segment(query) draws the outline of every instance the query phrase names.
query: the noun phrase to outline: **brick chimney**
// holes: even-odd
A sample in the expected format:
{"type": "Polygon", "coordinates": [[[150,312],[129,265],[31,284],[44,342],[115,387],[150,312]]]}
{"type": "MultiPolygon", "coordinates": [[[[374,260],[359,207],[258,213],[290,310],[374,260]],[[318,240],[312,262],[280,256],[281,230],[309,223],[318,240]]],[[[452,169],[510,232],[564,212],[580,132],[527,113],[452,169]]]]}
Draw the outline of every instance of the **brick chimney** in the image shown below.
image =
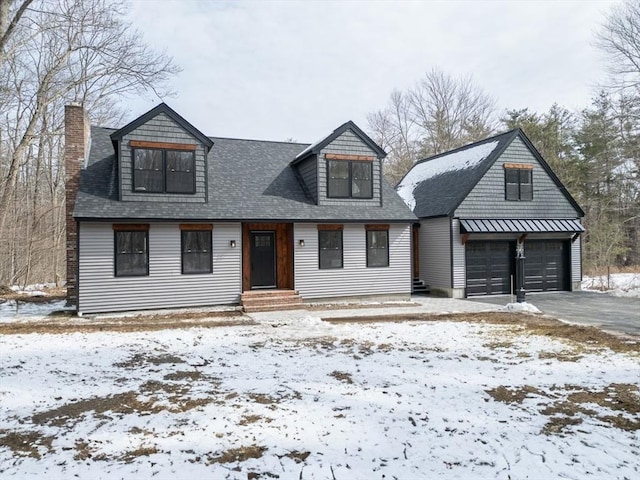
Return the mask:
{"type": "Polygon", "coordinates": [[[88,117],[82,105],[78,104],[65,105],[65,144],[64,157],[65,161],[66,215],[66,251],[67,305],[77,307],[77,289],[78,255],[77,249],[78,233],[78,225],[73,215],[80,177],[80,171],[87,155],[90,142],[90,129],[88,117]]]}

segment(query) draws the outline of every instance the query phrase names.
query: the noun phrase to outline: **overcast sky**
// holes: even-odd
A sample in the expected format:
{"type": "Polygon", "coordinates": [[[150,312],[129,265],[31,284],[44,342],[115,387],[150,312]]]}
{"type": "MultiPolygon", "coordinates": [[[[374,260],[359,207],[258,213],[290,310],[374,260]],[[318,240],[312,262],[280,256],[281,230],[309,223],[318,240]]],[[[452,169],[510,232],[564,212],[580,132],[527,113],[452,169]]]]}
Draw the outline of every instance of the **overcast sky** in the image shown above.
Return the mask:
{"type": "MultiPolygon", "coordinates": [[[[183,71],[171,83],[177,96],[163,99],[174,109],[207,135],[272,140],[315,141],[349,119],[366,129],[366,114],[385,107],[392,89],[406,90],[434,67],[454,76],[472,75],[476,84],[495,97],[500,109],[528,107],[532,111],[544,112],[555,102],[576,111],[587,106],[597,84],[605,79],[603,57],[593,45],[594,33],[615,1],[596,0],[568,1],[340,1],[251,1],[133,0],[131,19],[149,44],[170,54],[183,71]]],[[[131,101],[131,120],[161,102],[156,97],[131,101]]]]}

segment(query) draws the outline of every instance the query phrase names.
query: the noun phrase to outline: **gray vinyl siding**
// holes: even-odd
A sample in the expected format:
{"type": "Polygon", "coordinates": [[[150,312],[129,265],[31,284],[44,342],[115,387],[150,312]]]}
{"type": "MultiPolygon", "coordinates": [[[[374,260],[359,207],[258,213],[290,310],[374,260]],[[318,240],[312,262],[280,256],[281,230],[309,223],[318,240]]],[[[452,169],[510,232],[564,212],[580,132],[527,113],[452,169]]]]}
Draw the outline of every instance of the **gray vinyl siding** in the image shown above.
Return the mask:
{"type": "Polygon", "coordinates": [[[304,299],[393,294],[410,294],[411,290],[411,228],[409,224],[391,224],[389,232],[389,267],[366,268],[366,233],[364,224],[345,224],[343,232],[343,269],[319,269],[318,232],[316,224],[294,224],[294,257],[295,287],[304,299]],[[299,246],[299,240],[304,240],[304,247],[299,246]]]}
{"type": "Polygon", "coordinates": [[[451,288],[451,256],[449,228],[450,220],[447,216],[438,218],[424,219],[420,220],[419,241],[419,266],[420,278],[431,287],[451,288]]]}
{"type": "Polygon", "coordinates": [[[581,262],[582,236],[574,241],[571,245],[571,278],[572,284],[579,284],[582,280],[582,260],[581,262]]]}
{"type": "Polygon", "coordinates": [[[452,255],[453,273],[452,277],[453,283],[453,288],[466,288],[466,260],[465,245],[462,244],[462,238],[460,234],[460,223],[458,218],[452,218],[451,221],[452,249],[451,248],[452,255]]]}
{"type": "Polygon", "coordinates": [[[318,199],[318,175],[317,171],[318,165],[316,155],[312,155],[301,162],[297,165],[298,171],[303,181],[308,192],[316,204],[318,199]]]}
{"type": "Polygon", "coordinates": [[[341,135],[323,149],[321,151],[318,157],[318,205],[355,205],[378,206],[382,204],[381,195],[381,162],[376,153],[357,136],[348,129],[341,135]],[[327,161],[325,157],[326,153],[337,154],[374,156],[372,171],[373,185],[373,195],[372,199],[341,199],[327,198],[327,161]]]}
{"type": "Polygon", "coordinates": [[[519,138],[515,138],[462,202],[456,210],[454,216],[462,218],[576,218],[578,214],[562,192],[545,171],[531,152],[519,138]],[[533,201],[505,201],[505,184],[504,163],[520,163],[533,165],[533,201]]]}
{"type": "Polygon", "coordinates": [[[206,163],[204,146],[188,133],[169,117],[165,114],[161,113],[123,137],[119,145],[119,160],[120,200],[125,201],[133,201],[164,202],[168,201],[184,203],[206,203],[206,163]],[[133,175],[131,149],[128,144],[132,140],[178,143],[198,144],[195,153],[195,173],[196,177],[195,194],[159,194],[134,192],[132,187],[133,175]]]}
{"type": "Polygon", "coordinates": [[[209,305],[238,303],[241,290],[241,224],[215,224],[212,232],[213,250],[213,273],[181,275],[181,235],[178,223],[151,224],[149,231],[149,275],[137,277],[114,277],[114,231],[111,223],[81,223],[79,230],[79,312],[84,313],[105,312],[165,308],[192,307],[209,305]],[[233,238],[238,246],[232,249],[228,244],[233,238]]]}

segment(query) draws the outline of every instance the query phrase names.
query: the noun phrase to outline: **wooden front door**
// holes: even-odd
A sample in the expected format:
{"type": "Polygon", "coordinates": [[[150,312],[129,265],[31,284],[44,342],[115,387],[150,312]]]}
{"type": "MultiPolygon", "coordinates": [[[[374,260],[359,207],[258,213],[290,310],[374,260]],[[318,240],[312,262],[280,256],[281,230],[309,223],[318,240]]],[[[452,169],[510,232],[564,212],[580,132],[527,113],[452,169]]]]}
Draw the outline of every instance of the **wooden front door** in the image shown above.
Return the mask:
{"type": "Polygon", "coordinates": [[[242,245],[243,253],[242,280],[243,291],[265,288],[294,289],[293,258],[293,223],[244,223],[243,228],[243,238],[242,245]]]}

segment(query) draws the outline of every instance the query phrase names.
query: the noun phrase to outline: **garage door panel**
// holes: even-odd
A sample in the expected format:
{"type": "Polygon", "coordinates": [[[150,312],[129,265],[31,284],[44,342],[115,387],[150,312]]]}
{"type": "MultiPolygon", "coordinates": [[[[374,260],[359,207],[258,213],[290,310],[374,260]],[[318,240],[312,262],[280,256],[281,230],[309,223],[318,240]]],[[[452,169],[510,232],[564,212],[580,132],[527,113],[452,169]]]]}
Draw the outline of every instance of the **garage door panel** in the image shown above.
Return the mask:
{"type": "Polygon", "coordinates": [[[467,296],[498,294],[510,292],[510,286],[512,267],[513,249],[512,242],[485,242],[478,241],[466,243],[466,255],[466,290],[467,296]]]}
{"type": "Polygon", "coordinates": [[[568,290],[569,267],[568,264],[568,246],[566,241],[558,240],[547,240],[545,241],[529,241],[525,243],[525,291],[530,292],[553,291],[568,290]]]}

